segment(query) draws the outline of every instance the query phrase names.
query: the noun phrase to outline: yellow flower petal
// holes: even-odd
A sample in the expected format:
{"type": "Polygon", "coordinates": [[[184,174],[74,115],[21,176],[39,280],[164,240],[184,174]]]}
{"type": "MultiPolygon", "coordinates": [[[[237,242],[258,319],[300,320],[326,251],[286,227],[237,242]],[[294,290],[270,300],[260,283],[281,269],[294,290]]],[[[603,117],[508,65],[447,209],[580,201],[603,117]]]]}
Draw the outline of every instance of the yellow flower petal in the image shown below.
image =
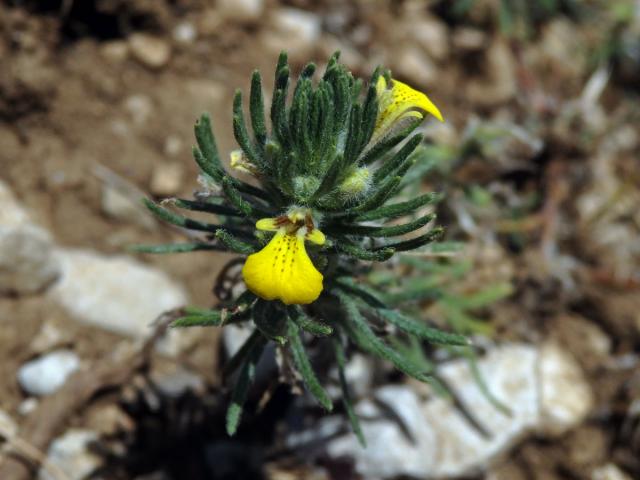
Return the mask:
{"type": "Polygon", "coordinates": [[[326,238],[324,234],[319,230],[318,229],[314,229],[311,233],[307,233],[305,239],[317,245],[324,245],[326,238]]]}
{"type": "Polygon", "coordinates": [[[277,224],[276,222],[277,218],[263,218],[265,219],[261,219],[256,222],[256,229],[264,231],[276,231],[280,228],[277,224]]]}
{"type": "Polygon", "coordinates": [[[392,82],[392,86],[389,90],[385,77],[381,76],[376,85],[376,89],[378,96],[379,112],[373,137],[376,140],[382,137],[397,121],[408,117],[411,111],[411,116],[418,118],[423,118],[423,113],[415,110],[417,109],[429,113],[436,117],[440,122],[444,121],[441,113],[426,95],[395,79],[392,82]]]}
{"type": "Polygon", "coordinates": [[[304,236],[293,233],[286,233],[282,228],[262,250],[249,256],[246,261],[242,271],[246,285],[252,292],[266,300],[280,300],[286,304],[307,304],[317,300],[323,288],[323,275],[316,269],[306,252],[304,241],[304,236]]]}

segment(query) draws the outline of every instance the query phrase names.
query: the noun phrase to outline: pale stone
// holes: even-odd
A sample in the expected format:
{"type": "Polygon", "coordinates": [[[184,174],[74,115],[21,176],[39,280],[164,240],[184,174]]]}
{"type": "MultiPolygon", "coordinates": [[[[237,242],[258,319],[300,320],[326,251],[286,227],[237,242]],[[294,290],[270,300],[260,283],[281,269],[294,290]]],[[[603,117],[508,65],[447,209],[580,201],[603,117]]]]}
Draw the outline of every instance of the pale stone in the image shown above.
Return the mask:
{"type": "Polygon", "coordinates": [[[449,36],[447,26],[442,22],[436,19],[430,18],[418,18],[408,23],[407,27],[414,41],[435,60],[443,60],[449,56],[449,45],[448,40],[449,36]]]}
{"type": "Polygon", "coordinates": [[[30,348],[33,353],[41,353],[52,350],[68,339],[63,331],[51,323],[45,322],[40,329],[30,344],[30,348]]]}
{"type": "Polygon", "coordinates": [[[420,49],[414,46],[409,46],[401,50],[395,58],[393,70],[394,74],[402,78],[406,78],[415,88],[420,89],[429,84],[434,84],[437,79],[438,70],[432,59],[420,49]]]}
{"type": "Polygon", "coordinates": [[[150,213],[137,198],[135,199],[127,192],[108,184],[104,184],[102,189],[101,202],[102,211],[112,218],[121,221],[138,225],[148,229],[155,227],[156,223],[150,213]]]}
{"type": "Polygon", "coordinates": [[[29,216],[24,208],[20,204],[7,184],[0,179],[0,226],[7,227],[17,227],[21,226],[25,223],[30,222],[29,216]]]}
{"type": "Polygon", "coordinates": [[[592,472],[591,476],[591,480],[632,480],[631,477],[624,472],[615,464],[610,463],[603,466],[597,468],[592,472]]]}
{"type": "Polygon", "coordinates": [[[32,395],[41,396],[48,395],[53,393],[63,386],[69,376],[80,368],[80,359],[73,351],[67,350],[57,350],[30,361],[21,366],[17,374],[18,381],[21,387],[28,393],[32,395]]]}
{"type": "Polygon", "coordinates": [[[4,410],[0,410],[0,437],[5,439],[9,439],[15,436],[18,432],[18,427],[16,423],[12,417],[4,410]]]}
{"type": "Polygon", "coordinates": [[[592,408],[594,400],[592,393],[577,362],[562,348],[554,343],[547,343],[541,347],[539,369],[541,392],[540,404],[541,420],[541,426],[546,433],[558,435],[563,433],[584,419],[592,408]]]}
{"type": "Polygon", "coordinates": [[[259,19],[263,12],[264,8],[264,0],[217,0],[216,4],[219,12],[222,17],[227,19],[239,21],[251,21],[259,19]]]}
{"type": "Polygon", "coordinates": [[[184,175],[184,169],[182,164],[177,162],[163,162],[155,166],[153,170],[150,182],[150,190],[154,195],[165,196],[171,196],[176,194],[180,190],[184,175]]]}
{"type": "Polygon", "coordinates": [[[191,44],[196,40],[197,36],[197,32],[196,28],[193,23],[187,22],[181,22],[177,24],[173,31],[173,36],[176,41],[180,43],[187,44],[191,44]]]}
{"type": "Polygon", "coordinates": [[[128,39],[128,45],[133,56],[142,64],[147,67],[154,69],[159,69],[165,66],[169,61],[171,54],[171,46],[160,37],[144,33],[134,33],[128,39]]]}
{"type": "Polygon", "coordinates": [[[303,10],[292,8],[279,8],[272,13],[271,18],[273,28],[266,30],[263,41],[267,49],[276,52],[286,49],[289,53],[290,57],[300,59],[304,56],[309,55],[317,47],[321,34],[321,20],[318,15],[303,10]]]}
{"type": "MultiPolygon", "coordinates": [[[[90,474],[99,467],[101,463],[98,456],[90,452],[88,447],[90,443],[98,440],[98,434],[93,431],[82,429],[70,429],[63,435],[52,442],[47,453],[47,459],[48,463],[54,466],[67,476],[64,477],[69,480],[83,480],[90,474]]],[[[48,472],[45,468],[41,468],[38,476],[39,480],[58,480],[58,475],[54,472],[48,472]]]]}
{"type": "Polygon", "coordinates": [[[126,41],[122,40],[111,40],[103,43],[100,50],[103,57],[107,60],[113,63],[119,63],[127,59],[129,52],[129,47],[126,41]]]}
{"type": "MultiPolygon", "coordinates": [[[[331,457],[353,457],[358,474],[370,480],[403,476],[410,476],[420,478],[450,478],[474,474],[486,468],[490,461],[502,454],[529,432],[547,431],[549,419],[559,422],[566,429],[574,426],[583,419],[587,409],[587,402],[577,400],[577,396],[592,397],[588,385],[575,369],[575,362],[552,345],[539,347],[515,344],[494,348],[478,361],[478,366],[490,392],[510,410],[510,416],[494,406],[481,391],[466,360],[454,360],[440,367],[439,375],[452,389],[464,407],[488,435],[483,435],[448,400],[430,394],[423,399],[411,385],[387,385],[374,392],[375,402],[366,398],[355,406],[369,447],[362,449],[353,434],[338,435],[327,443],[326,452],[331,457]],[[568,408],[566,402],[579,402],[582,406],[578,409],[568,408]],[[393,412],[392,416],[384,413],[389,409],[393,412]]],[[[300,445],[324,434],[331,436],[338,432],[344,419],[337,417],[326,417],[311,431],[307,430],[289,437],[290,446],[300,445]]]]}
{"type": "Polygon", "coordinates": [[[153,104],[151,99],[149,96],[142,94],[135,94],[127,97],[124,102],[124,108],[129,114],[134,123],[138,126],[143,126],[149,119],[153,112],[153,104]]]}
{"type": "Polygon", "coordinates": [[[59,275],[59,267],[52,254],[52,241],[48,232],[32,223],[27,212],[20,204],[7,184],[0,180],[0,295],[8,293],[26,294],[38,292],[50,284],[59,275]]]}
{"type": "Polygon", "coordinates": [[[452,37],[453,48],[458,51],[477,51],[483,49],[487,42],[487,34],[481,30],[468,27],[460,27],[455,30],[452,37]]]}
{"type": "Polygon", "coordinates": [[[27,223],[16,227],[6,227],[0,224],[0,293],[11,293],[26,294],[38,292],[53,282],[59,274],[60,268],[53,255],[53,246],[49,233],[37,226],[27,223]]]}
{"type": "MultiPolygon", "coordinates": [[[[152,331],[152,324],[163,312],[187,305],[187,296],[183,288],[175,283],[163,272],[125,256],[107,256],[84,250],[67,250],[59,249],[56,254],[60,261],[63,273],[60,280],[50,291],[50,296],[64,307],[80,322],[133,338],[146,338],[152,331]]],[[[185,332],[173,330],[168,333],[168,342],[163,348],[166,353],[175,354],[179,350],[181,342],[186,342],[189,337],[185,332]]]]}

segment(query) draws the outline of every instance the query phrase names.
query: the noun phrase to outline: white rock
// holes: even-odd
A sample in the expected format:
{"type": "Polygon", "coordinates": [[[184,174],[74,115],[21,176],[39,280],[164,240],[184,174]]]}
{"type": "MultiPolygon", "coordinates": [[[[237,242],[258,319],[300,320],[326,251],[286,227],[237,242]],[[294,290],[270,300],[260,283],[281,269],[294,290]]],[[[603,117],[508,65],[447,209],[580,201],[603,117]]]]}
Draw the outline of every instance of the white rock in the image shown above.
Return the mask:
{"type": "Polygon", "coordinates": [[[407,79],[412,83],[414,87],[419,89],[425,85],[434,84],[437,79],[438,73],[438,69],[431,58],[420,49],[414,46],[409,46],[401,50],[394,60],[394,72],[407,79]]]}
{"type": "Polygon", "coordinates": [[[436,19],[430,18],[416,18],[408,24],[408,30],[415,41],[435,60],[443,60],[448,56],[449,52],[449,43],[448,45],[449,33],[446,24],[436,19]]]}
{"type": "Polygon", "coordinates": [[[37,408],[39,404],[39,400],[34,397],[27,398],[19,404],[17,410],[20,415],[24,416],[28,415],[32,412],[37,408]]]}
{"type": "Polygon", "coordinates": [[[562,434],[586,417],[594,402],[593,395],[577,362],[559,346],[553,343],[548,343],[542,346],[540,354],[539,373],[541,392],[540,404],[541,414],[541,426],[548,434],[562,434]]]}
{"type": "Polygon", "coordinates": [[[150,378],[156,388],[166,396],[172,398],[178,398],[189,391],[196,392],[203,392],[205,385],[203,378],[196,373],[180,366],[173,365],[170,369],[163,371],[152,371],[150,378]]]}
{"type": "Polygon", "coordinates": [[[316,47],[321,35],[321,20],[319,16],[313,13],[298,9],[292,8],[279,8],[272,13],[271,18],[274,28],[268,30],[268,34],[264,39],[266,46],[273,51],[288,50],[291,57],[300,57],[305,54],[309,53],[312,49],[316,47]]]}
{"type": "Polygon", "coordinates": [[[154,167],[150,182],[150,189],[153,194],[161,196],[168,196],[175,195],[181,187],[184,175],[184,169],[182,164],[178,162],[163,162],[154,167]]]}
{"type": "Polygon", "coordinates": [[[59,273],[59,268],[52,254],[52,241],[49,234],[41,228],[32,224],[28,214],[16,199],[8,185],[0,180],[0,294],[7,293],[27,294],[36,292],[44,288],[54,280],[59,273]]]}
{"type": "Polygon", "coordinates": [[[21,366],[17,374],[18,381],[21,387],[28,393],[32,395],[41,396],[52,394],[64,385],[68,377],[80,368],[80,359],[73,351],[67,350],[57,350],[30,361],[21,366]]]}
{"type": "Polygon", "coordinates": [[[217,0],[216,4],[219,12],[222,17],[227,19],[241,21],[246,21],[257,20],[262,15],[264,8],[264,0],[217,0]]]}
{"type": "Polygon", "coordinates": [[[135,224],[150,230],[156,226],[156,222],[149,212],[138,199],[142,197],[133,197],[129,192],[106,183],[102,185],[101,198],[101,205],[103,212],[112,218],[120,221],[135,224]]]}
{"type": "MultiPolygon", "coordinates": [[[[466,361],[456,360],[442,366],[439,373],[446,380],[466,409],[490,436],[484,436],[449,402],[439,397],[423,399],[409,385],[391,385],[380,388],[375,393],[376,399],[386,405],[402,423],[402,427],[387,415],[377,402],[363,400],[356,406],[368,445],[367,449],[362,449],[352,434],[337,437],[328,443],[327,452],[332,457],[349,456],[355,459],[357,472],[367,479],[390,478],[403,475],[421,478],[449,478],[472,474],[486,467],[491,460],[501,454],[527,433],[547,429],[548,418],[558,419],[565,429],[581,421],[587,409],[587,402],[579,409],[568,409],[559,398],[561,390],[569,401],[575,401],[577,395],[591,396],[585,381],[575,370],[575,362],[553,346],[507,345],[492,350],[479,361],[479,367],[492,393],[512,410],[508,417],[489,402],[476,383],[466,361]],[[560,403],[554,406],[548,405],[551,401],[560,403]],[[570,377],[571,383],[564,383],[570,377]]],[[[329,417],[313,429],[317,432],[335,429],[336,417],[329,417]]],[[[288,440],[294,445],[304,439],[308,432],[303,432],[303,436],[293,436],[288,440]]]]}
{"type": "Polygon", "coordinates": [[[20,204],[7,184],[0,180],[0,225],[4,227],[18,227],[26,223],[31,221],[25,209],[20,204]]]}
{"type": "MultiPolygon", "coordinates": [[[[61,249],[56,252],[62,266],[62,275],[60,280],[50,291],[50,296],[68,310],[78,321],[133,338],[143,338],[152,332],[151,324],[161,313],[183,306],[187,303],[187,296],[183,288],[175,283],[163,272],[125,256],[105,256],[90,251],[61,249]]],[[[170,354],[176,353],[180,343],[190,336],[173,329],[168,335],[168,343],[165,344],[164,351],[170,354]]]]}
{"type": "Polygon", "coordinates": [[[33,353],[38,354],[51,350],[59,346],[63,342],[68,339],[63,331],[50,322],[45,321],[45,322],[31,342],[30,348],[33,353]]]}
{"type": "Polygon", "coordinates": [[[173,31],[173,36],[176,41],[180,43],[187,44],[191,44],[197,37],[197,33],[198,33],[194,24],[189,22],[184,21],[177,24],[173,31]]]}
{"type": "Polygon", "coordinates": [[[603,466],[597,468],[593,471],[591,476],[591,480],[631,480],[631,477],[625,473],[615,464],[610,463],[603,466]]]}
{"type": "Polygon", "coordinates": [[[58,276],[60,269],[52,253],[53,245],[49,234],[41,228],[31,224],[26,223],[16,227],[6,227],[0,224],[0,293],[14,293],[23,294],[34,293],[41,290],[51,283],[58,276]]]}
{"type": "Polygon", "coordinates": [[[153,102],[149,96],[142,94],[135,94],[127,97],[124,103],[124,107],[131,117],[135,125],[141,126],[144,125],[153,113],[153,102]]]}
{"type": "Polygon", "coordinates": [[[171,48],[169,44],[159,37],[144,33],[134,33],[128,39],[128,45],[133,56],[142,64],[147,67],[154,69],[159,69],[165,66],[169,61],[171,54],[171,48]]]}
{"type": "MultiPolygon", "coordinates": [[[[93,431],[81,429],[70,429],[62,436],[54,440],[50,446],[47,455],[47,461],[62,472],[68,480],[83,480],[90,474],[100,466],[100,459],[89,451],[88,447],[90,443],[98,440],[98,434],[93,431]]],[[[54,473],[49,472],[42,468],[39,474],[39,480],[58,480],[59,476],[54,473]]]]}
{"type": "Polygon", "coordinates": [[[13,437],[17,434],[18,430],[18,426],[11,416],[6,412],[4,410],[0,410],[0,436],[6,439],[13,437]]]}
{"type": "Polygon", "coordinates": [[[129,47],[126,41],[122,40],[111,40],[103,43],[100,50],[103,57],[108,61],[114,63],[119,63],[127,59],[129,52],[129,47]]]}

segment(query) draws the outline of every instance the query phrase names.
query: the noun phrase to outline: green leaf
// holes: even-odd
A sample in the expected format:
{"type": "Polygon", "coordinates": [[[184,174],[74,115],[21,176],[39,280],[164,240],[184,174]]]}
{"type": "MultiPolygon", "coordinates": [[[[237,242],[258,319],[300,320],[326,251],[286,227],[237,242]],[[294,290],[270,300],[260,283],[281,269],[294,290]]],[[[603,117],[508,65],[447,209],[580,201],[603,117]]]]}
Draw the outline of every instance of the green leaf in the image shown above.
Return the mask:
{"type": "Polygon", "coordinates": [[[127,248],[130,251],[136,253],[160,254],[175,253],[181,253],[205,250],[224,251],[224,247],[217,245],[201,243],[180,243],[176,244],[145,245],[133,245],[127,248]]]}
{"type": "Polygon", "coordinates": [[[171,328],[199,327],[220,326],[223,320],[221,312],[216,310],[212,310],[210,311],[202,312],[198,314],[194,312],[193,313],[187,312],[187,315],[184,316],[177,319],[171,323],[171,328]]]}
{"type": "Polygon", "coordinates": [[[335,243],[335,247],[340,251],[350,256],[360,260],[371,261],[378,261],[380,262],[385,261],[392,257],[395,252],[394,248],[382,248],[374,251],[350,244],[345,241],[341,240],[335,243]]]}
{"type": "Polygon", "coordinates": [[[411,200],[395,204],[384,206],[368,212],[360,214],[354,219],[357,221],[366,221],[377,220],[383,218],[391,219],[410,214],[415,212],[422,207],[439,201],[442,197],[442,195],[433,192],[422,195],[411,200]]]}
{"type": "Polygon", "coordinates": [[[329,233],[334,232],[342,234],[371,237],[389,237],[403,235],[421,228],[431,221],[435,218],[435,214],[429,213],[411,222],[405,224],[390,226],[388,227],[378,226],[342,225],[324,229],[329,233]]]}
{"type": "Polygon", "coordinates": [[[366,447],[366,441],[360,425],[359,420],[355,412],[345,373],[346,359],[343,345],[338,338],[333,338],[332,341],[334,348],[335,355],[338,367],[339,378],[342,391],[342,401],[353,431],[362,447],[366,447]]]}
{"type": "Polygon", "coordinates": [[[245,255],[249,255],[256,252],[257,248],[250,244],[239,240],[231,234],[224,229],[220,229],[215,233],[215,237],[220,240],[223,244],[233,252],[245,255]]]}
{"type": "Polygon", "coordinates": [[[176,198],[171,203],[178,208],[194,211],[199,211],[216,214],[217,215],[239,217],[243,215],[235,209],[227,206],[213,203],[212,202],[196,201],[186,199],[176,198]]]}
{"type": "Polygon", "coordinates": [[[374,174],[373,179],[374,184],[376,184],[388,177],[393,172],[402,165],[409,156],[423,140],[423,134],[416,134],[406,142],[400,150],[391,158],[384,161],[374,174]]]}
{"type": "Polygon", "coordinates": [[[301,375],[305,384],[310,392],[325,410],[330,411],[334,408],[331,400],[326,392],[318,380],[314,372],[299,335],[298,326],[292,321],[288,320],[288,336],[292,355],[297,370],[301,375]]]}
{"type": "Polygon", "coordinates": [[[267,133],[265,122],[264,101],[262,91],[262,83],[259,71],[255,70],[253,73],[252,78],[250,96],[250,112],[252,127],[256,141],[259,146],[263,147],[266,141],[267,133]]]}
{"type": "Polygon", "coordinates": [[[260,154],[256,151],[249,138],[243,111],[242,106],[242,94],[240,90],[237,90],[234,97],[233,106],[233,129],[234,137],[249,161],[261,171],[264,172],[266,167],[260,154]]]}
{"type": "Polygon", "coordinates": [[[250,387],[253,382],[255,376],[256,366],[262,354],[264,346],[264,342],[253,345],[249,351],[246,359],[239,374],[232,393],[231,399],[226,416],[226,431],[229,436],[233,436],[236,432],[241,419],[244,404],[250,387]]]}
{"type": "Polygon", "coordinates": [[[429,327],[402,314],[402,313],[389,309],[371,309],[380,315],[389,322],[397,327],[401,330],[406,332],[428,342],[443,345],[467,346],[469,342],[467,338],[461,335],[446,332],[439,329],[429,327]]]}
{"type": "Polygon", "coordinates": [[[272,301],[267,301],[259,298],[253,308],[253,317],[256,327],[262,332],[264,336],[282,345],[286,343],[287,331],[287,316],[285,311],[279,307],[277,303],[272,301]]]}
{"type": "Polygon", "coordinates": [[[329,336],[333,331],[332,327],[322,322],[313,319],[308,316],[300,306],[289,306],[287,309],[288,316],[297,326],[315,336],[329,336]]]}
{"type": "Polygon", "coordinates": [[[212,130],[210,116],[204,113],[195,124],[194,131],[199,149],[194,147],[193,152],[195,160],[204,172],[212,177],[215,181],[220,182],[224,174],[224,170],[220,161],[218,150],[212,130]]]}
{"type": "Polygon", "coordinates": [[[436,227],[425,234],[415,238],[397,243],[389,244],[374,248],[374,251],[379,251],[390,248],[400,252],[403,251],[413,250],[434,241],[442,236],[444,232],[444,229],[440,227],[436,227]]]}
{"type": "Polygon", "coordinates": [[[223,228],[233,231],[235,234],[247,237],[251,237],[252,233],[228,226],[216,225],[202,222],[185,217],[169,210],[144,197],[143,199],[143,203],[152,213],[165,222],[181,227],[193,230],[210,232],[214,233],[223,228]]]}
{"type": "Polygon", "coordinates": [[[344,276],[335,280],[336,285],[343,290],[358,297],[371,306],[377,308],[386,308],[386,304],[383,302],[381,294],[363,282],[356,282],[356,280],[351,277],[344,276]]]}
{"type": "Polygon", "coordinates": [[[419,368],[383,342],[371,329],[367,321],[360,312],[356,303],[346,294],[338,290],[334,292],[338,297],[344,308],[346,314],[347,324],[352,337],[358,344],[362,348],[375,354],[389,361],[394,364],[396,368],[410,376],[424,382],[429,382],[431,378],[419,368]]]}
{"type": "Polygon", "coordinates": [[[513,286],[509,283],[497,283],[485,288],[478,292],[460,298],[460,305],[462,308],[472,310],[482,308],[490,305],[513,294],[513,286]]]}

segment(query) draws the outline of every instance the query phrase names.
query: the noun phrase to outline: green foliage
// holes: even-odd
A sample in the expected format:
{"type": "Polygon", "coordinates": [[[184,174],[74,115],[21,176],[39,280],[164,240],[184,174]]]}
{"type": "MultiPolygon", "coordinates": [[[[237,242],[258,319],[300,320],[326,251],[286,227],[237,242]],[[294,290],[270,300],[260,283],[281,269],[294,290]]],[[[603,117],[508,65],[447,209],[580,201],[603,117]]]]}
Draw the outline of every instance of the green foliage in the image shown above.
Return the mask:
{"type": "MultiPolygon", "coordinates": [[[[203,238],[176,245],[140,246],[135,250],[147,253],[165,253],[201,250],[226,250],[245,256],[260,251],[269,234],[254,229],[255,220],[283,215],[293,206],[307,208],[327,238],[324,246],[311,248],[311,259],[324,276],[324,290],[314,304],[303,306],[262,299],[249,292],[225,299],[220,308],[205,310],[189,308],[173,323],[173,327],[222,326],[228,323],[252,322],[253,334],[224,367],[224,377],[237,374],[227,415],[227,430],[230,435],[236,433],[261,354],[267,341],[274,341],[285,351],[306,387],[324,409],[330,411],[334,406],[314,368],[310,347],[303,341],[313,336],[319,349],[330,342],[338,368],[343,406],[354,431],[363,445],[364,440],[344,373],[348,351],[355,347],[392,363],[397,369],[419,380],[432,383],[437,391],[446,391],[433,375],[433,365],[416,348],[470,349],[463,334],[476,332],[470,312],[503,295],[505,289],[479,292],[462,302],[429,275],[439,275],[436,268],[426,276],[413,278],[403,287],[397,277],[382,288],[376,288],[375,270],[368,274],[372,262],[383,262],[404,251],[436,251],[435,241],[443,234],[443,228],[429,226],[435,217],[433,206],[442,197],[434,193],[405,196],[408,187],[417,192],[423,175],[433,167],[432,150],[421,147],[422,135],[410,136],[420,122],[415,116],[382,134],[375,131],[380,110],[375,86],[380,74],[390,79],[388,70],[376,69],[366,85],[338,62],[338,53],[331,57],[320,79],[314,82],[315,64],[304,66],[292,91],[287,56],[283,52],[277,62],[268,126],[260,73],[252,73],[248,111],[246,118],[241,91],[236,92],[233,104],[233,133],[242,153],[243,170],[255,176],[250,184],[231,174],[223,167],[208,114],[202,115],[195,125],[196,144],[192,152],[207,188],[195,200],[169,199],[159,204],[145,198],[145,206],[162,221],[205,234],[203,238]],[[425,299],[443,301],[453,333],[445,332],[398,308],[403,301],[410,305],[425,299]],[[344,182],[357,171],[366,172],[367,186],[357,195],[345,195],[344,182]],[[211,224],[176,213],[175,209],[212,215],[216,218],[211,224]]],[[[416,262],[413,269],[431,268],[416,262]]]]}

